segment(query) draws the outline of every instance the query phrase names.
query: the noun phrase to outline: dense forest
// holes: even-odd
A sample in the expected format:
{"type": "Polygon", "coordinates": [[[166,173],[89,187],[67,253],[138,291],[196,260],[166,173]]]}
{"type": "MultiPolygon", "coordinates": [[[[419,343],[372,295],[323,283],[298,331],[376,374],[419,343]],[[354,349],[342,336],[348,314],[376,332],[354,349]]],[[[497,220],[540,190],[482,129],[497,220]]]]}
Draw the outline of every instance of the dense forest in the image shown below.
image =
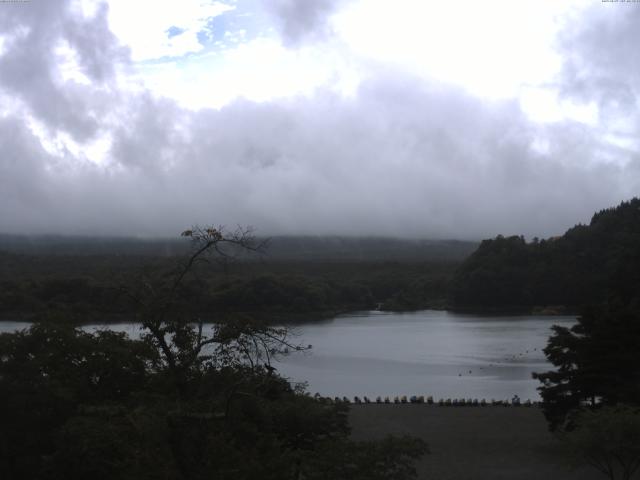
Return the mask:
{"type": "Polygon", "coordinates": [[[581,306],[603,302],[614,292],[618,295],[631,296],[640,289],[640,271],[637,267],[640,263],[640,199],[635,198],[614,208],[605,209],[594,214],[589,225],[577,225],[566,232],[563,236],[540,240],[535,238],[528,243],[522,236],[502,237],[483,241],[478,248],[459,268],[451,285],[452,304],[458,308],[482,309],[507,308],[532,310],[537,307],[563,307],[563,311],[577,311],[581,306]]]}
{"type": "MultiPolygon", "coordinates": [[[[277,237],[268,242],[260,254],[238,251],[243,255],[220,257],[197,266],[197,275],[185,288],[184,301],[204,315],[214,316],[223,313],[250,313],[277,322],[332,315],[344,311],[367,309],[401,310],[444,307],[447,300],[450,281],[458,264],[477,245],[470,242],[438,241],[410,241],[387,239],[277,237]]],[[[32,319],[59,316],[79,322],[118,320],[131,315],[135,307],[122,290],[145,279],[169,274],[180,257],[179,253],[188,251],[189,243],[184,241],[147,241],[127,239],[100,240],[59,237],[5,237],[0,242],[8,250],[0,253],[0,317],[8,319],[32,319]],[[141,246],[149,248],[143,256],[141,246]]]]}
{"type": "MultiPolygon", "coordinates": [[[[274,237],[260,255],[246,254],[224,257],[197,267],[198,277],[189,284],[193,294],[183,297],[203,314],[250,313],[277,322],[333,315],[339,312],[363,309],[408,310],[427,308],[450,308],[474,310],[513,310],[557,313],[578,312],[581,306],[603,302],[612,291],[632,294],[640,288],[640,274],[634,266],[640,262],[640,200],[634,199],[594,214],[589,225],[577,225],[559,237],[527,241],[521,236],[498,236],[479,245],[469,242],[327,237],[274,237]]],[[[32,319],[61,314],[80,322],[117,320],[130,315],[133,310],[132,300],[122,293],[124,288],[145,278],[168,274],[178,258],[188,250],[188,243],[178,240],[102,239],[94,238],[1,236],[0,241],[0,317],[8,319],[32,319]]]]}

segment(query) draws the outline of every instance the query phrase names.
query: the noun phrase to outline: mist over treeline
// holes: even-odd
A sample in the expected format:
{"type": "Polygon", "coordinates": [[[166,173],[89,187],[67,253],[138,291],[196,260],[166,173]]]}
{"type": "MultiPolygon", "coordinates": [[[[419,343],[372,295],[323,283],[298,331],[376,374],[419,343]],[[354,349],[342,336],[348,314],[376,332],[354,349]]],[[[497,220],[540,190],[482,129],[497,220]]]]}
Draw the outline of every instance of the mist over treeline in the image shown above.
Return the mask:
{"type": "MultiPolygon", "coordinates": [[[[479,243],[474,241],[410,239],[377,237],[313,236],[275,236],[256,238],[257,243],[263,245],[261,253],[237,252],[241,258],[251,260],[436,260],[461,260],[474,251],[479,243]]],[[[153,238],[43,235],[18,235],[0,234],[0,252],[36,255],[131,255],[154,256],[180,256],[188,252],[191,247],[190,240],[183,238],[153,238]]]]}

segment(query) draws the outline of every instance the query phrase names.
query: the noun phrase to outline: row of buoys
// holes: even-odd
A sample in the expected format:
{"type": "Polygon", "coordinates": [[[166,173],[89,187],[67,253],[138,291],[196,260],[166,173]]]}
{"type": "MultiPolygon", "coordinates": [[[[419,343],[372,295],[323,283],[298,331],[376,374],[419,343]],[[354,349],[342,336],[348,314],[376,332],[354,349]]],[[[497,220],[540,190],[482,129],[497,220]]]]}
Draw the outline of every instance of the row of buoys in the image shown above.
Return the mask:
{"type": "Polygon", "coordinates": [[[492,406],[517,407],[521,406],[528,407],[538,406],[540,402],[528,400],[522,402],[518,396],[514,396],[511,400],[498,400],[492,399],[488,401],[485,399],[479,399],[451,398],[435,400],[432,396],[404,396],[384,397],[378,396],[373,400],[366,396],[361,397],[357,396],[352,399],[346,396],[340,397],[323,397],[317,394],[313,397],[320,402],[331,404],[369,404],[373,403],[380,404],[424,404],[444,406],[492,406]]]}

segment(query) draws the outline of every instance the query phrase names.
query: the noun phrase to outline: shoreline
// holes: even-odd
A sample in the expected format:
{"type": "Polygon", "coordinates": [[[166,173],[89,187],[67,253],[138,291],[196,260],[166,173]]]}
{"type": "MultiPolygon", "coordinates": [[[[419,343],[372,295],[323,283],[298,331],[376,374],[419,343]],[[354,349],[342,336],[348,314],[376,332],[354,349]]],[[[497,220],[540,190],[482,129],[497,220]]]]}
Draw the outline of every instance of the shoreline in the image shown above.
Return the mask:
{"type": "MultiPolygon", "coordinates": [[[[320,322],[336,318],[342,315],[377,312],[381,314],[406,313],[415,313],[423,311],[430,311],[449,312],[457,314],[476,315],[480,317],[487,316],[575,316],[579,315],[579,308],[573,307],[558,306],[523,308],[480,308],[452,307],[432,307],[404,310],[368,309],[317,311],[299,313],[281,312],[270,313],[246,311],[220,312],[203,316],[211,319],[205,319],[205,323],[214,323],[212,319],[214,316],[222,317],[235,315],[242,316],[250,316],[258,320],[263,320],[267,319],[266,324],[275,325],[293,326],[308,323],[320,322]]],[[[100,314],[90,320],[82,322],[69,321],[69,323],[81,326],[97,324],[108,324],[131,323],[135,322],[135,312],[129,313],[118,313],[100,314]]],[[[34,318],[44,312],[13,312],[0,314],[0,322],[34,322],[34,318]]],[[[69,313],[73,316],[77,314],[69,313]]]]}

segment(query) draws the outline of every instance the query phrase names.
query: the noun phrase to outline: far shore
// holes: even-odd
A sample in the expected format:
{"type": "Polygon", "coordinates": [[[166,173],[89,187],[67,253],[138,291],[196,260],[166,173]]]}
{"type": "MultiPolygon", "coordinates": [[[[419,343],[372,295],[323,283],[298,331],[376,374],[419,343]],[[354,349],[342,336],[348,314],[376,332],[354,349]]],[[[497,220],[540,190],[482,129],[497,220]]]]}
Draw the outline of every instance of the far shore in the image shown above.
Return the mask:
{"type": "MultiPolygon", "coordinates": [[[[224,318],[225,316],[242,315],[250,316],[258,320],[262,320],[271,325],[293,325],[330,320],[341,315],[350,315],[364,312],[397,313],[413,313],[426,310],[447,311],[458,314],[465,314],[481,316],[565,316],[578,315],[579,311],[578,307],[555,306],[518,308],[518,307],[491,308],[479,307],[470,308],[464,307],[430,307],[402,310],[373,309],[369,310],[361,309],[356,310],[314,311],[298,313],[286,312],[253,312],[249,311],[217,312],[201,315],[206,323],[214,323],[214,318],[224,318]]],[[[103,314],[95,315],[85,321],[75,321],[71,318],[70,323],[81,325],[106,324],[116,324],[136,322],[136,313],[103,314]]],[[[43,312],[12,312],[0,314],[0,322],[34,322],[43,312]]],[[[81,314],[71,312],[70,317],[77,317],[81,314]]]]}
{"type": "Polygon", "coordinates": [[[578,315],[581,308],[574,306],[552,305],[548,306],[519,307],[515,306],[501,307],[456,307],[452,306],[446,309],[454,313],[478,315],[480,316],[487,315],[502,316],[517,315],[561,316],[574,315],[578,315]]]}

